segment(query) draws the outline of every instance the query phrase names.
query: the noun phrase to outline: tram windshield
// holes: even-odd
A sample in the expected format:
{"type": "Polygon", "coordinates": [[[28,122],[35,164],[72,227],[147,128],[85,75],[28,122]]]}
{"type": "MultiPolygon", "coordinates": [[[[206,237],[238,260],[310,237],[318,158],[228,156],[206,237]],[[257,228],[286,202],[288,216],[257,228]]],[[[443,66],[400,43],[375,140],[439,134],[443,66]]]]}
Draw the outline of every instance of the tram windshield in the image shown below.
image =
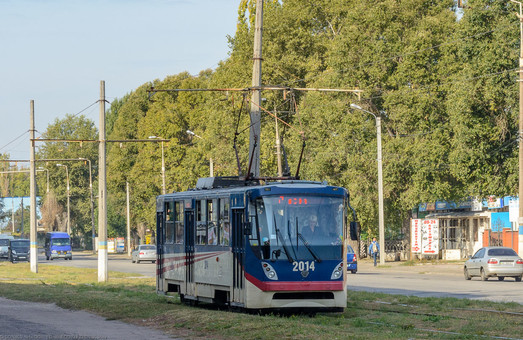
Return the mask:
{"type": "Polygon", "coordinates": [[[342,253],[343,235],[345,216],[344,199],[339,197],[333,197],[306,195],[287,195],[283,196],[264,196],[251,203],[250,217],[253,228],[250,238],[250,243],[253,250],[259,258],[275,260],[284,259],[292,261],[303,260],[313,260],[318,261],[332,259],[341,259],[342,253]]]}

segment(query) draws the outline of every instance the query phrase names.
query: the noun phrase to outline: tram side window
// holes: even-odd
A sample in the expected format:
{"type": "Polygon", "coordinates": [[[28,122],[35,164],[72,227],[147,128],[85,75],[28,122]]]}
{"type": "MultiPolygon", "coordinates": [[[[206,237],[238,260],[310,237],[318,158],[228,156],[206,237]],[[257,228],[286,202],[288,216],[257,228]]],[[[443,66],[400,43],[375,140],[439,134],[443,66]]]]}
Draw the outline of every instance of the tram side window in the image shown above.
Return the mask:
{"type": "Polygon", "coordinates": [[[175,211],[174,202],[170,201],[172,202],[166,202],[165,205],[166,216],[165,231],[165,243],[170,244],[174,243],[174,213],[175,211]]]}
{"type": "Polygon", "coordinates": [[[229,198],[221,198],[220,200],[219,231],[219,235],[220,239],[219,244],[228,246],[230,243],[230,228],[229,209],[230,205],[229,202],[229,198]]]}
{"type": "Polygon", "coordinates": [[[252,246],[259,246],[258,233],[259,225],[257,219],[256,213],[256,209],[255,205],[251,202],[249,204],[249,220],[251,227],[251,234],[249,237],[250,242],[252,246]]]}
{"type": "Polygon", "coordinates": [[[217,202],[219,202],[215,199],[213,200],[207,200],[207,210],[208,232],[208,245],[218,245],[218,216],[217,202]]]}
{"type": "Polygon", "coordinates": [[[184,214],[183,207],[183,202],[175,202],[175,217],[174,221],[175,235],[175,243],[179,244],[183,243],[183,218],[184,214]]]}
{"type": "Polygon", "coordinates": [[[206,204],[206,200],[196,200],[196,223],[197,227],[196,234],[196,244],[203,245],[207,244],[207,224],[206,215],[207,217],[206,210],[207,206],[206,204]]]}

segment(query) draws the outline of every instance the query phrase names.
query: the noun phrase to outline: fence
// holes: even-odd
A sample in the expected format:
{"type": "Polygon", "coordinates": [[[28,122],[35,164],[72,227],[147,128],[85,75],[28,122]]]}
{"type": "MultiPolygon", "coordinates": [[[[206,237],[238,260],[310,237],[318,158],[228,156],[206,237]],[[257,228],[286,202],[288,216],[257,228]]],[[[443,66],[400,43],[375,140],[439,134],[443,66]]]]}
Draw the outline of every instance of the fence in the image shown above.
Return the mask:
{"type": "MultiPolygon", "coordinates": [[[[387,261],[395,261],[406,260],[409,258],[410,244],[408,240],[385,240],[385,253],[387,261]]],[[[371,242],[371,240],[360,240],[359,249],[359,254],[360,258],[365,258],[370,255],[368,250],[371,242]]]]}

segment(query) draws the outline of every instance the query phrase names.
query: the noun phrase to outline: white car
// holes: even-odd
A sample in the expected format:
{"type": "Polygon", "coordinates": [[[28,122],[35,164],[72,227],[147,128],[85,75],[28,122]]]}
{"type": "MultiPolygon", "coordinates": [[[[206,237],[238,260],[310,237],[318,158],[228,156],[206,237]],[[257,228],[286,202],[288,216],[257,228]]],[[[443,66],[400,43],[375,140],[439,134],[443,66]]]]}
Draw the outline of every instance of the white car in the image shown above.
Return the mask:
{"type": "Polygon", "coordinates": [[[137,247],[132,253],[132,263],[139,263],[142,261],[152,261],[152,263],[156,263],[156,247],[157,246],[153,245],[142,244],[137,247]]]}
{"type": "Polygon", "coordinates": [[[485,247],[480,249],[468,260],[464,263],[464,275],[465,279],[470,280],[472,276],[479,276],[483,281],[487,281],[489,277],[497,277],[499,281],[503,281],[505,277],[513,277],[516,281],[520,282],[523,275],[523,260],[513,249],[506,247],[485,247]]]}

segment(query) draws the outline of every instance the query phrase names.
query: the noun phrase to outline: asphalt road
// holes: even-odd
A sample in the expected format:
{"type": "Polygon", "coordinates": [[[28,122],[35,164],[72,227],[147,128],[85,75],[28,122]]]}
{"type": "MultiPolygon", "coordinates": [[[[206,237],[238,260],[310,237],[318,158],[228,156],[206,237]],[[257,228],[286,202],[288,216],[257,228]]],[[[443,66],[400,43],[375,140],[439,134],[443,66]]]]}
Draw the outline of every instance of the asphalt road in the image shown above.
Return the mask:
{"type": "MultiPolygon", "coordinates": [[[[137,263],[132,263],[130,258],[126,254],[108,254],[108,271],[115,271],[139,274],[148,277],[155,277],[156,269],[156,265],[149,261],[137,263]]],[[[38,260],[38,265],[57,265],[82,268],[89,268],[98,269],[98,261],[97,256],[87,252],[73,252],[73,258],[71,261],[62,259],[48,260],[43,255],[39,255],[38,260]]]]}
{"type": "Polygon", "coordinates": [[[427,264],[412,266],[404,266],[399,263],[388,263],[384,266],[373,267],[370,262],[360,261],[357,274],[348,274],[348,290],[379,292],[391,294],[410,295],[422,297],[450,297],[485,300],[504,302],[515,302],[523,304],[523,282],[516,282],[511,278],[507,278],[503,281],[499,281],[495,278],[491,278],[487,281],[482,281],[476,277],[469,281],[465,280],[462,271],[464,266],[460,263],[446,264],[427,264]]]}
{"type": "MultiPolygon", "coordinates": [[[[384,266],[374,267],[370,261],[360,260],[357,274],[348,274],[348,289],[356,291],[366,291],[426,297],[450,297],[486,300],[504,302],[515,302],[523,304],[523,282],[515,282],[511,277],[502,282],[492,278],[485,282],[476,277],[469,281],[465,280],[463,276],[461,263],[443,264],[422,264],[414,266],[405,266],[398,262],[389,262],[384,266]]],[[[126,254],[121,255],[109,254],[108,267],[109,271],[116,271],[139,274],[150,277],[155,277],[156,265],[149,262],[143,262],[139,264],[133,264],[126,254]]],[[[43,265],[49,264],[80,267],[85,268],[98,268],[97,257],[89,253],[73,253],[73,261],[56,260],[47,262],[43,256],[39,256],[39,262],[43,265]]]]}

